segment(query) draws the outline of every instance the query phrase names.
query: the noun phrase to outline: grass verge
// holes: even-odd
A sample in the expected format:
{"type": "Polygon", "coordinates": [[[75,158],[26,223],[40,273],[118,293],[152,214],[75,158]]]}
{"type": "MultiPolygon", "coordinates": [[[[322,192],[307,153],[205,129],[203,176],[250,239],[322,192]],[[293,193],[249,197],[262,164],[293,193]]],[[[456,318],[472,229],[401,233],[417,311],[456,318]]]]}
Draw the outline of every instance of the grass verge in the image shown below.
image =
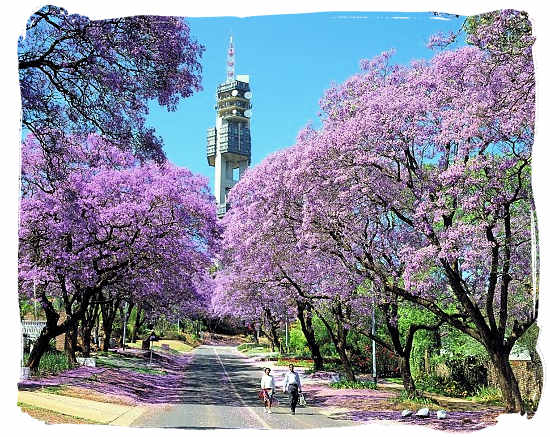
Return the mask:
{"type": "Polygon", "coordinates": [[[241,343],[237,348],[239,351],[247,355],[253,355],[267,353],[271,353],[271,350],[269,346],[270,345],[251,343],[241,343]]]}
{"type": "Polygon", "coordinates": [[[25,403],[18,402],[17,404],[21,409],[25,413],[36,419],[40,420],[48,424],[98,424],[100,423],[89,420],[52,411],[33,406],[25,403]]]}

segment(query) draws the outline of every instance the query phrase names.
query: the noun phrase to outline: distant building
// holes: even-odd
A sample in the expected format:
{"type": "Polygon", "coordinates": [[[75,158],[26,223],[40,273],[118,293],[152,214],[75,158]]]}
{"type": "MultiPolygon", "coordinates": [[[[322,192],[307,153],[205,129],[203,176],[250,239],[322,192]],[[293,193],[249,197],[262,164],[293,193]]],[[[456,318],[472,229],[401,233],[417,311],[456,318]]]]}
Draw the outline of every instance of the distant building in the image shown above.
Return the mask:
{"type": "Polygon", "coordinates": [[[207,132],[207,157],[209,165],[215,167],[214,189],[217,205],[217,215],[222,218],[229,206],[227,202],[227,195],[229,191],[243,175],[250,164],[251,156],[251,145],[250,128],[251,106],[250,102],[251,96],[248,75],[235,75],[235,52],[232,37],[230,39],[227,61],[227,79],[217,87],[216,122],[215,127],[209,128],[207,132]]]}

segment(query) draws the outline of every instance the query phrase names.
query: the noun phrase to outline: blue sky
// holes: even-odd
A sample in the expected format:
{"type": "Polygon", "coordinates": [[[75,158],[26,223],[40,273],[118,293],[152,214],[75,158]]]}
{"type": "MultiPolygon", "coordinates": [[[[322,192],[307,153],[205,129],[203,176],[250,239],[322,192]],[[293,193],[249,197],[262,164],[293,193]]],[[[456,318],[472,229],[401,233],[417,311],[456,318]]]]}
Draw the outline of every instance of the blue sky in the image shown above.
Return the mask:
{"type": "Polygon", "coordinates": [[[217,85],[225,80],[226,57],[229,35],[233,35],[236,53],[236,74],[249,74],[253,105],[251,123],[252,153],[252,167],[276,150],[292,145],[299,130],[309,122],[318,123],[319,100],[331,84],[341,82],[359,71],[359,60],[371,58],[388,49],[396,49],[394,61],[401,64],[417,59],[433,57],[434,52],[426,47],[429,36],[439,31],[455,31],[462,25],[464,17],[437,18],[430,13],[333,13],[325,13],[263,16],[247,18],[217,17],[213,18],[187,18],[192,35],[206,47],[201,63],[203,67],[203,90],[180,102],[177,112],[169,112],[152,103],[149,122],[163,138],[168,159],[177,165],[186,167],[209,178],[212,186],[214,168],[208,166],[206,158],[206,129],[215,123],[215,92],[217,85]]]}

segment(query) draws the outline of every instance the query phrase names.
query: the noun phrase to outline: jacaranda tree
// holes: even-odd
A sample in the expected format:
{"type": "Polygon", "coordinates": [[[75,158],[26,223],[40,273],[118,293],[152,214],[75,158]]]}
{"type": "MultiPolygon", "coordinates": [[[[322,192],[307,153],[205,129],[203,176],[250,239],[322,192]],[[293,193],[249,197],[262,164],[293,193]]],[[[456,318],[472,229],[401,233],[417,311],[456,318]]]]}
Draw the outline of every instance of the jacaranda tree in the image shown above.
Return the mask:
{"type": "Polygon", "coordinates": [[[309,175],[311,183],[305,203],[308,209],[301,236],[309,245],[317,237],[328,249],[332,244],[355,258],[350,268],[360,268],[387,299],[398,298],[423,306],[441,320],[469,335],[484,345],[496,369],[507,410],[522,410],[521,396],[508,359],[511,348],[517,340],[536,320],[538,304],[536,265],[532,265],[534,210],[530,181],[530,172],[534,125],[534,74],[531,50],[533,40],[530,33],[523,33],[512,49],[494,41],[502,41],[502,34],[522,16],[512,11],[503,11],[487,25],[480,24],[468,47],[443,51],[428,62],[416,62],[407,68],[390,64],[390,53],[363,64],[363,73],[328,91],[322,102],[324,117],[322,130],[308,134],[305,155],[313,157],[302,174],[309,175]]]}
{"type": "Polygon", "coordinates": [[[154,100],[169,110],[174,110],[179,100],[200,89],[201,71],[199,60],[204,48],[190,37],[189,27],[182,19],[175,17],[138,16],[101,20],[92,20],[76,14],[69,14],[64,9],[53,6],[45,6],[30,17],[25,35],[20,38],[18,49],[23,128],[33,134],[45,149],[54,152],[64,135],[97,133],[123,149],[132,149],[144,158],[163,159],[162,143],[153,130],[145,125],[149,101],[154,100]]]}
{"type": "Polygon", "coordinates": [[[167,163],[158,164],[151,161],[139,164],[131,152],[124,152],[101,137],[91,135],[84,139],[66,138],[64,149],[71,166],[62,165],[63,177],[52,185],[44,168],[51,165],[50,156],[33,136],[26,137],[22,150],[22,192],[19,239],[19,265],[20,293],[31,297],[35,286],[37,298],[46,314],[47,324],[33,348],[28,363],[31,369],[36,369],[49,340],[75,327],[93,299],[100,300],[102,292],[119,290],[124,298],[131,297],[134,302],[148,303],[155,311],[190,311],[194,309],[193,302],[202,307],[201,284],[211,260],[219,232],[213,199],[209,192],[206,179],[167,163]],[[60,301],[67,317],[58,324],[60,313],[54,301],[60,301]]]}

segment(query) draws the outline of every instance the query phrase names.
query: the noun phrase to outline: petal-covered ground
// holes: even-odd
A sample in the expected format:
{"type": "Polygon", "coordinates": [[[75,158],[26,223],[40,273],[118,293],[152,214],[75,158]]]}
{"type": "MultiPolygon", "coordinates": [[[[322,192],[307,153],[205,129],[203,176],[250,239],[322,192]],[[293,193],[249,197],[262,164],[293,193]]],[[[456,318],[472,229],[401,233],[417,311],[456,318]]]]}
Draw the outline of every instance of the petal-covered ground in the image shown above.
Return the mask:
{"type": "Polygon", "coordinates": [[[108,396],[112,403],[116,400],[128,404],[171,404],[183,402],[181,387],[183,383],[184,371],[192,358],[191,354],[187,355],[155,351],[153,355],[152,365],[148,367],[149,353],[131,349],[123,352],[106,361],[107,367],[81,367],[64,372],[55,376],[40,378],[33,378],[19,383],[19,390],[33,390],[47,388],[52,389],[56,387],[63,388],[70,387],[74,395],[84,394],[87,390],[108,396]]]}
{"type": "Polygon", "coordinates": [[[431,412],[431,417],[425,418],[414,417],[402,418],[400,411],[369,411],[361,410],[346,412],[348,413],[335,414],[335,417],[344,418],[366,423],[374,421],[387,420],[410,424],[422,425],[431,427],[438,430],[462,432],[476,431],[497,423],[497,417],[501,412],[487,409],[476,411],[465,411],[447,412],[447,419],[436,419],[435,412],[431,412]]]}
{"type": "Polygon", "coordinates": [[[431,416],[427,418],[412,417],[402,418],[400,404],[394,401],[398,394],[394,391],[361,389],[335,389],[325,384],[309,384],[304,386],[304,391],[309,405],[323,407],[337,407],[347,410],[335,413],[330,417],[353,420],[364,423],[376,421],[389,421],[428,426],[439,430],[463,432],[478,430],[497,423],[497,417],[504,411],[494,408],[481,408],[472,403],[472,411],[453,411],[447,410],[447,419],[437,419],[435,411],[431,411],[431,416]]]}
{"type": "MultiPolygon", "coordinates": [[[[80,367],[54,376],[30,379],[19,383],[19,390],[47,390],[70,396],[129,405],[154,404],[162,408],[162,404],[177,404],[183,402],[183,393],[181,389],[188,366],[194,355],[160,351],[154,351],[151,365],[149,352],[136,349],[128,349],[98,356],[98,367],[80,367]]],[[[432,409],[430,418],[401,417],[402,406],[396,401],[399,391],[381,386],[379,390],[363,389],[338,389],[330,387],[329,383],[335,376],[335,372],[319,372],[307,375],[301,368],[296,368],[301,378],[304,392],[308,405],[333,410],[330,417],[352,420],[359,423],[367,423],[377,421],[388,421],[426,426],[441,430],[463,432],[474,431],[496,424],[496,419],[503,411],[497,408],[489,408],[465,401],[458,403],[441,403],[441,407],[447,411],[447,419],[437,419],[432,409]]],[[[270,365],[279,392],[287,368],[266,362],[260,365],[270,365]]],[[[259,364],[256,360],[249,358],[245,360],[255,367],[259,364]]]]}

